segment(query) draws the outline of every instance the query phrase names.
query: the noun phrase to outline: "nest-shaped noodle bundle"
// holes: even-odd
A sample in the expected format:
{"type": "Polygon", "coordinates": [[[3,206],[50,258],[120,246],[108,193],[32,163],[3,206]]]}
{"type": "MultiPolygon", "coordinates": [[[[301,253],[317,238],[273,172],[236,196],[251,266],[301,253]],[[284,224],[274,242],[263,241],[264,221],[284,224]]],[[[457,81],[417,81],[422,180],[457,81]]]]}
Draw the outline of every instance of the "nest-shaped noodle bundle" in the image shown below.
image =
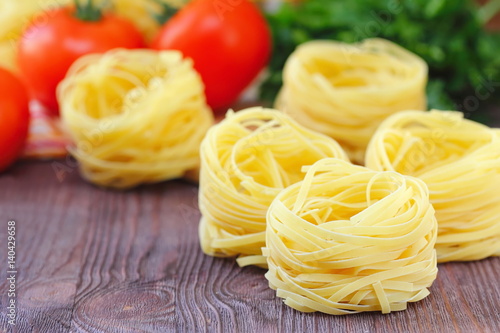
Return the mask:
{"type": "Polygon", "coordinates": [[[271,204],[267,217],[266,248],[262,251],[267,258],[269,270],[266,274],[270,287],[277,290],[277,296],[284,298],[286,304],[300,311],[309,312],[317,311],[337,315],[368,311],[380,311],[387,313],[405,309],[408,302],[415,302],[429,295],[428,288],[436,278],[437,272],[436,254],[434,248],[437,232],[437,225],[427,188],[421,180],[392,172],[377,172],[336,159],[324,159],[310,167],[303,181],[293,185],[282,191],[271,204]]]}
{"type": "Polygon", "coordinates": [[[388,116],[398,111],[410,109],[426,110],[425,88],[427,80],[427,65],[422,59],[393,43],[382,39],[368,39],[359,44],[346,44],[334,41],[313,41],[300,45],[287,61],[283,76],[284,85],[277,100],[277,108],[288,113],[300,123],[307,127],[330,136],[338,141],[354,162],[362,163],[367,145],[378,125],[388,116]]]}
{"type": "Polygon", "coordinates": [[[14,72],[18,72],[17,55],[17,44],[22,35],[25,28],[26,28],[34,14],[42,10],[42,8],[40,8],[34,4],[36,0],[27,0],[5,1],[0,1],[0,23],[0,66],[4,67],[14,72]]]}
{"type": "Polygon", "coordinates": [[[221,123],[210,129],[201,146],[201,165],[199,203],[202,216],[199,229],[201,246],[204,252],[209,255],[224,257],[241,255],[237,262],[242,266],[251,264],[265,265],[265,260],[262,256],[261,249],[265,245],[266,213],[271,202],[282,189],[302,179],[301,167],[305,165],[310,165],[324,157],[336,157],[347,159],[345,153],[333,139],[302,127],[286,115],[275,110],[258,108],[253,108],[235,113],[229,112],[221,123]]]}
{"type": "Polygon", "coordinates": [[[81,58],[73,64],[65,79],[58,87],[58,97],[63,121],[75,143],[71,152],[79,162],[83,176],[93,183],[103,186],[119,188],[128,188],[144,183],[156,182],[181,177],[188,171],[199,167],[199,146],[207,130],[213,123],[213,116],[205,101],[202,81],[197,72],[193,69],[191,60],[183,60],[182,54],[176,51],[128,50],[117,49],[102,55],[89,55],[81,58]]]}
{"type": "Polygon", "coordinates": [[[430,199],[436,211],[439,230],[436,246],[439,262],[478,260],[494,255],[500,255],[500,208],[498,192],[500,187],[500,138],[498,130],[493,130],[485,126],[463,118],[463,114],[459,112],[434,110],[430,112],[407,111],[391,116],[380,126],[369,145],[366,161],[368,167],[377,170],[392,170],[422,179],[427,185],[430,191],[430,199]]]}

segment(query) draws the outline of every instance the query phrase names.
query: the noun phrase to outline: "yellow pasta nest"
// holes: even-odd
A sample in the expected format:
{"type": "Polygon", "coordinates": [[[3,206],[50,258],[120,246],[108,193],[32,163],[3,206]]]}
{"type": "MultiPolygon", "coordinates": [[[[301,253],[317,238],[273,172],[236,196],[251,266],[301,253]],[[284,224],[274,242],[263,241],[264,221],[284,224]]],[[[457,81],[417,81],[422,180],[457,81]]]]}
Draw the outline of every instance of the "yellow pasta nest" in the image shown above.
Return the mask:
{"type": "Polygon", "coordinates": [[[303,181],[293,185],[282,191],[271,204],[267,217],[266,248],[262,251],[267,258],[269,270],[266,274],[270,287],[277,290],[277,296],[284,298],[286,304],[303,312],[317,311],[337,315],[368,311],[380,311],[387,313],[406,309],[407,302],[417,302],[429,294],[428,288],[436,278],[437,272],[436,252],[434,248],[437,232],[437,225],[427,188],[421,180],[392,172],[377,172],[336,159],[323,159],[309,168],[303,181]]]}
{"type": "Polygon", "coordinates": [[[430,112],[407,111],[391,116],[380,126],[368,148],[366,162],[368,167],[377,170],[392,170],[422,179],[429,188],[431,201],[435,207],[439,230],[436,246],[439,262],[476,260],[500,254],[500,208],[498,192],[500,185],[500,138],[498,130],[493,130],[485,126],[462,118],[463,114],[458,112],[434,110],[430,112]]]}
{"type": "Polygon", "coordinates": [[[378,125],[388,116],[398,111],[410,109],[421,110],[426,109],[425,87],[427,80],[427,65],[422,59],[393,43],[382,39],[367,39],[361,43],[352,45],[333,41],[314,41],[303,44],[291,55],[286,64],[283,76],[284,85],[277,101],[277,108],[286,112],[303,125],[332,137],[338,141],[354,162],[362,163],[367,145],[378,125]]]}
{"type": "Polygon", "coordinates": [[[34,14],[41,11],[43,9],[35,4],[35,0],[27,0],[5,1],[0,1],[0,23],[0,66],[4,67],[14,72],[18,72],[17,58],[17,44],[25,28],[26,28],[34,14]]]}
{"type": "Polygon", "coordinates": [[[269,204],[282,189],[302,179],[301,169],[303,165],[310,165],[324,157],[336,157],[347,159],[346,155],[337,143],[331,138],[304,128],[284,114],[275,110],[259,108],[251,108],[237,113],[229,112],[221,123],[210,129],[201,146],[201,167],[199,201],[202,215],[199,228],[201,247],[206,254],[223,257],[242,255],[237,261],[241,266],[253,264],[265,265],[265,259],[261,255],[261,249],[265,244],[266,214],[269,204]]]}
{"type": "Polygon", "coordinates": [[[205,101],[203,84],[197,72],[193,69],[191,60],[183,60],[182,54],[176,51],[128,50],[117,49],[102,55],[89,55],[81,58],[73,64],[65,79],[58,87],[58,100],[60,105],[62,119],[75,143],[72,153],[79,162],[83,176],[91,182],[102,186],[118,188],[128,188],[144,183],[156,182],[181,177],[188,171],[199,167],[199,146],[207,130],[213,123],[213,116],[205,101]]]}

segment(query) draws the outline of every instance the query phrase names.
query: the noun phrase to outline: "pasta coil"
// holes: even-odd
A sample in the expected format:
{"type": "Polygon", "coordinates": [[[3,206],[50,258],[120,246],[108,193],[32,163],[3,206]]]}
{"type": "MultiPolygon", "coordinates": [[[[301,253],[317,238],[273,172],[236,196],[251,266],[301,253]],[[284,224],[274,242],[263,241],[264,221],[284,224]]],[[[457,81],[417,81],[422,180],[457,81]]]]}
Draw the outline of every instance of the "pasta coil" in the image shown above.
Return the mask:
{"type": "Polygon", "coordinates": [[[58,86],[58,97],[63,121],[75,143],[70,151],[80,163],[81,172],[86,179],[98,185],[117,188],[128,188],[144,183],[157,182],[182,177],[186,172],[199,167],[199,146],[207,130],[213,123],[213,115],[205,101],[203,85],[199,74],[193,69],[191,60],[183,60],[182,54],[176,51],[128,50],[117,49],[102,55],[97,54],[84,56],[74,63],[63,82],[58,86]]]}
{"type": "Polygon", "coordinates": [[[274,110],[259,108],[251,108],[237,113],[229,112],[224,120],[210,129],[201,146],[201,165],[199,203],[202,216],[199,228],[201,246],[204,252],[209,255],[223,257],[240,256],[238,263],[243,266],[253,264],[265,266],[265,260],[261,255],[261,249],[265,244],[266,214],[269,204],[282,189],[302,179],[301,169],[303,165],[309,165],[325,157],[336,157],[347,159],[346,155],[337,143],[331,138],[304,128],[283,113],[274,110]]]}
{"type": "Polygon", "coordinates": [[[500,206],[498,202],[498,190],[500,186],[500,138],[498,130],[493,130],[485,126],[463,118],[463,114],[459,112],[434,110],[430,112],[407,111],[396,114],[387,119],[376,132],[368,148],[366,162],[368,167],[377,170],[391,170],[414,176],[423,180],[429,187],[431,201],[435,207],[439,230],[436,246],[439,262],[477,260],[500,254],[500,206]]]}
{"type": "Polygon", "coordinates": [[[421,180],[392,172],[379,172],[332,158],[326,158],[307,168],[305,179],[283,190],[271,204],[267,216],[266,247],[263,251],[270,269],[265,275],[270,285],[288,306],[304,312],[318,311],[335,315],[349,314],[367,311],[380,311],[387,313],[406,309],[407,302],[417,302],[429,294],[428,288],[437,276],[436,253],[434,249],[437,233],[437,225],[427,187],[421,180]]]}
{"type": "Polygon", "coordinates": [[[425,87],[427,82],[427,65],[422,59],[397,45],[382,39],[367,39],[361,43],[352,45],[334,41],[314,41],[302,44],[288,59],[283,74],[284,83],[276,104],[276,108],[286,112],[303,125],[336,139],[347,152],[352,161],[359,163],[363,161],[365,150],[371,137],[380,123],[388,116],[398,111],[410,109],[421,110],[426,109],[425,87]]]}

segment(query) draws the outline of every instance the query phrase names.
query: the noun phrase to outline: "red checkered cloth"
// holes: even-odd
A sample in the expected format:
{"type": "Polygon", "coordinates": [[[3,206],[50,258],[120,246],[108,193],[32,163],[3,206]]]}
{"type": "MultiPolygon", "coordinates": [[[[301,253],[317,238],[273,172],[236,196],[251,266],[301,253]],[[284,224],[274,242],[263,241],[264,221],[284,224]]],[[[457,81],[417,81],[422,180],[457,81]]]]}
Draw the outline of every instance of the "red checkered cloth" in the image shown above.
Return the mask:
{"type": "Polygon", "coordinates": [[[67,151],[66,147],[70,144],[70,141],[64,133],[61,126],[61,122],[59,117],[52,114],[41,106],[40,104],[33,102],[30,106],[31,120],[29,133],[23,156],[23,158],[34,159],[55,159],[64,157],[67,155],[67,151]]]}

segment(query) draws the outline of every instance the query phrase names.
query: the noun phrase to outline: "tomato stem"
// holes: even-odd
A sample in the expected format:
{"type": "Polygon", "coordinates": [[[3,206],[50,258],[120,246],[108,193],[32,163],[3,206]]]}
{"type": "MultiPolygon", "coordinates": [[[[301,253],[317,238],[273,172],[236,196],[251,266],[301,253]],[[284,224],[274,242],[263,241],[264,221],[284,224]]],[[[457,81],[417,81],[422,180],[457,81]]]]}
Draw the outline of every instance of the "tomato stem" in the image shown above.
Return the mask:
{"type": "Polygon", "coordinates": [[[162,25],[166,22],[177,13],[179,9],[172,6],[161,0],[151,0],[154,2],[158,4],[161,8],[161,12],[159,13],[153,13],[151,14],[160,25],[162,25]]]}
{"type": "Polygon", "coordinates": [[[102,20],[102,10],[104,6],[98,6],[93,3],[93,0],[87,0],[85,4],[80,0],[74,0],[76,10],[75,17],[83,21],[87,21],[94,22],[102,20]]]}

